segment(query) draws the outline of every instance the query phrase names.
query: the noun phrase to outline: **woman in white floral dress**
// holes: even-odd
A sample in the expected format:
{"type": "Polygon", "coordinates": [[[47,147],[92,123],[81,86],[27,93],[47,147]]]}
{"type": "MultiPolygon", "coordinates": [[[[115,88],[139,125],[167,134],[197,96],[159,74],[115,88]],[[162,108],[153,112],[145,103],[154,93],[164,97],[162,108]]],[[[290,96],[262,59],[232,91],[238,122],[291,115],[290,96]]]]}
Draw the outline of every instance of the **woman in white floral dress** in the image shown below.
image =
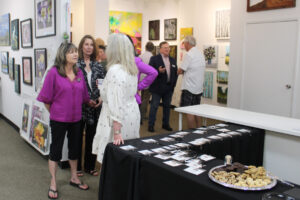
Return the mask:
{"type": "Polygon", "coordinates": [[[97,155],[97,160],[102,163],[103,156],[106,145],[110,142],[112,142],[116,145],[124,144],[124,139],[131,139],[139,137],[140,121],[140,112],[135,97],[138,82],[137,78],[138,70],[135,63],[132,45],[126,35],[122,34],[111,34],[108,39],[107,54],[108,63],[107,68],[108,71],[102,85],[100,87],[100,93],[103,101],[101,113],[99,118],[95,137],[93,143],[93,153],[97,155]]]}

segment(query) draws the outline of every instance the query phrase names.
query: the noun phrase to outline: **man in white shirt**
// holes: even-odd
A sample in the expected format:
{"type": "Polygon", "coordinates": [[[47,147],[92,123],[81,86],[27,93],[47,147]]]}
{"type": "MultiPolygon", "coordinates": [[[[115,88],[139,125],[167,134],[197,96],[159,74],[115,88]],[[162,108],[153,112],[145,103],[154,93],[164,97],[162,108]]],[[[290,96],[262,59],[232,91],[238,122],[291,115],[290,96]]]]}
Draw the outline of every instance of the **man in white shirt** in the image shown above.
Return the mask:
{"type": "MultiPolygon", "coordinates": [[[[143,120],[147,119],[147,109],[151,95],[150,90],[149,92],[149,87],[143,90],[142,90],[141,94],[142,102],[140,106],[141,118],[141,125],[143,120]]],[[[153,55],[152,51],[154,50],[154,45],[153,43],[149,41],[146,45],[146,50],[140,57],[144,63],[149,64],[150,59],[153,55]]],[[[140,80],[141,82],[146,75],[145,74],[141,74],[141,78],[140,80]]]]}
{"type": "MultiPolygon", "coordinates": [[[[184,58],[181,66],[178,70],[178,74],[183,74],[182,85],[182,92],[180,105],[181,107],[186,106],[196,105],[200,104],[202,94],[203,90],[204,75],[205,71],[205,61],[204,56],[196,47],[196,39],[192,36],[187,36],[184,40],[184,46],[187,52],[184,58]]],[[[196,116],[188,114],[187,117],[188,128],[195,128],[201,126],[201,117],[196,116]]]]}

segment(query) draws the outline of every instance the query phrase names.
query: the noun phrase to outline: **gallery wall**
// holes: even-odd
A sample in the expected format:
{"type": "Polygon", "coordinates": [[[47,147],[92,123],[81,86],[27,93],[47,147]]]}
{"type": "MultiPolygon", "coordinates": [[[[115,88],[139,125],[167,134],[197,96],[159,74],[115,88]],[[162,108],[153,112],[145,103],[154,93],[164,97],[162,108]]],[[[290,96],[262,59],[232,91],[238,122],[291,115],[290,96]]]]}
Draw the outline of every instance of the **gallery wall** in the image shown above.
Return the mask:
{"type": "Polygon", "coordinates": [[[33,82],[32,86],[27,85],[23,84],[22,71],[22,57],[28,56],[32,58],[32,76],[34,77],[34,49],[39,48],[47,48],[47,62],[48,70],[53,64],[57,49],[60,44],[63,40],[63,34],[66,30],[66,22],[65,17],[67,0],[63,0],[57,1],[56,8],[56,34],[55,36],[40,38],[35,38],[34,11],[34,0],[26,1],[21,1],[15,0],[7,1],[1,0],[0,15],[10,13],[11,20],[18,19],[21,21],[30,18],[32,19],[33,43],[33,48],[22,48],[21,45],[19,50],[13,51],[10,46],[0,46],[0,51],[5,51],[9,52],[9,57],[15,57],[15,64],[20,64],[21,69],[20,72],[21,94],[17,94],[15,91],[14,81],[10,80],[8,74],[4,74],[1,70],[0,75],[1,79],[0,94],[0,113],[3,115],[19,127],[21,127],[22,112],[23,100],[25,97],[29,97],[36,98],[37,94],[35,91],[34,83],[35,79],[33,78],[33,82]]]}

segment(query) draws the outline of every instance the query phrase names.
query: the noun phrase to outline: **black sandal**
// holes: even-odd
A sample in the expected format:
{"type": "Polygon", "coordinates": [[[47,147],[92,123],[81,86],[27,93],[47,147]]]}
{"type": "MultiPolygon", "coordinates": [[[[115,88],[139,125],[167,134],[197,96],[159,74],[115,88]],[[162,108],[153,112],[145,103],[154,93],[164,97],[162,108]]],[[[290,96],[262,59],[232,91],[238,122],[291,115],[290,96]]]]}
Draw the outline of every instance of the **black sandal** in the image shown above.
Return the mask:
{"type": "Polygon", "coordinates": [[[85,188],[81,187],[85,185],[84,184],[83,182],[79,183],[75,183],[71,181],[70,182],[69,181],[70,185],[82,190],[88,190],[89,188],[89,186],[86,187],[88,188],[85,188]]]}
{"type": "Polygon", "coordinates": [[[54,189],[49,188],[48,193],[48,198],[51,199],[58,199],[58,191],[56,190],[52,190],[54,189]],[[49,194],[51,191],[54,195],[57,194],[57,197],[51,197],[49,194]]]}
{"type": "Polygon", "coordinates": [[[90,170],[92,171],[88,171],[87,173],[93,176],[98,176],[99,174],[100,173],[96,170],[90,170]]]}

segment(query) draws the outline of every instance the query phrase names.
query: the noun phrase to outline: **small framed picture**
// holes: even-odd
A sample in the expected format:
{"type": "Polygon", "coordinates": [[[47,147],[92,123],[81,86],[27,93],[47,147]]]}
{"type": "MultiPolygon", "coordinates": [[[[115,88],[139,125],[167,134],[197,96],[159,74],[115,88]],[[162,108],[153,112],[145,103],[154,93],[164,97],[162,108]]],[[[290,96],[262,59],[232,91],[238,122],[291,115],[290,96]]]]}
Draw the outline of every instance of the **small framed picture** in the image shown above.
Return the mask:
{"type": "Polygon", "coordinates": [[[247,11],[250,12],[268,10],[284,8],[287,8],[296,7],[296,0],[247,0],[247,11]]]}
{"type": "MultiPolygon", "coordinates": [[[[10,46],[10,13],[6,13],[8,14],[1,15],[0,18],[0,46],[10,46]]],[[[1,1],[1,5],[3,4],[1,1]]]]}
{"type": "Polygon", "coordinates": [[[149,21],[149,40],[159,40],[160,36],[160,20],[152,20],[154,21],[149,21]]]}
{"type": "Polygon", "coordinates": [[[7,74],[9,73],[9,69],[8,65],[9,61],[9,56],[8,52],[1,52],[1,68],[3,73],[7,74]]]}
{"type": "Polygon", "coordinates": [[[14,58],[9,58],[9,78],[12,80],[14,80],[14,58]]]}
{"type": "Polygon", "coordinates": [[[55,6],[56,1],[54,0],[36,0],[34,1],[35,5],[35,37],[38,38],[47,37],[56,35],[56,4],[55,6]]]}
{"type": "Polygon", "coordinates": [[[21,32],[21,47],[24,48],[31,48],[33,46],[32,33],[32,21],[31,19],[27,19],[25,20],[24,20],[20,22],[21,32]]]}
{"type": "Polygon", "coordinates": [[[14,19],[16,20],[12,20],[11,23],[11,44],[12,50],[19,50],[19,19],[14,19]]]}
{"type": "Polygon", "coordinates": [[[19,64],[15,64],[14,68],[15,70],[14,74],[15,84],[15,92],[19,94],[21,93],[21,89],[20,78],[20,66],[19,64]]]}
{"type": "Polygon", "coordinates": [[[28,85],[32,85],[32,58],[30,57],[22,57],[22,63],[23,79],[23,83],[28,85]]]}
{"type": "Polygon", "coordinates": [[[41,88],[42,84],[42,80],[44,75],[47,68],[47,52],[46,48],[39,48],[41,49],[36,49],[34,50],[35,66],[35,91],[37,91],[41,88]]]}
{"type": "Polygon", "coordinates": [[[164,22],[164,39],[167,40],[176,40],[177,38],[177,19],[175,18],[173,19],[165,19],[164,22]]]}

